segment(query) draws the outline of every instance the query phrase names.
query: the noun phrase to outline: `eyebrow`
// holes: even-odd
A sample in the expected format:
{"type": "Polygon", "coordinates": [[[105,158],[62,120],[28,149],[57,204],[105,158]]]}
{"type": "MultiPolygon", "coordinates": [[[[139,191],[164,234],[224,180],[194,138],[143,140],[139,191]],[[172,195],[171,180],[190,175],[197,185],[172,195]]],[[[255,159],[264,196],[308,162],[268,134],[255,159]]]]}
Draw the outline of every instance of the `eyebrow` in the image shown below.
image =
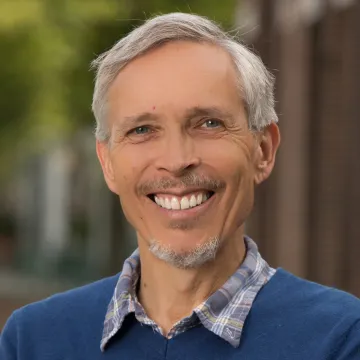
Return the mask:
{"type": "MultiPolygon", "coordinates": [[[[184,117],[187,121],[194,118],[205,117],[211,117],[218,118],[229,121],[234,122],[234,118],[232,114],[225,110],[218,107],[203,107],[195,106],[185,111],[184,117]]],[[[117,128],[123,130],[130,128],[134,128],[143,125],[147,122],[153,122],[159,119],[160,117],[159,115],[154,113],[148,112],[144,112],[136,115],[126,116],[120,120],[122,121],[116,125],[117,128]]]]}

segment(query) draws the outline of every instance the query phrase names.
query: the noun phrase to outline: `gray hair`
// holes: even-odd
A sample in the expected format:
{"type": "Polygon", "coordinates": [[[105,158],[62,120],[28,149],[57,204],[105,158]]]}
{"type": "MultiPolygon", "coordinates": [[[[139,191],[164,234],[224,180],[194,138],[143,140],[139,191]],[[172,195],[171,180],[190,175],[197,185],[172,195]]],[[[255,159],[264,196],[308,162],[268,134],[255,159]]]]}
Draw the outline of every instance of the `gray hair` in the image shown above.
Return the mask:
{"type": "Polygon", "coordinates": [[[197,244],[195,248],[190,251],[186,252],[177,252],[169,246],[165,246],[158,242],[154,240],[151,243],[149,249],[152,254],[159,259],[164,261],[169,264],[175,267],[182,269],[193,269],[198,268],[207,263],[214,260],[220,247],[221,242],[219,237],[210,237],[205,243],[201,244],[197,244]]]}
{"type": "Polygon", "coordinates": [[[278,120],[275,110],[274,91],[274,77],[266,68],[261,59],[244,45],[222,30],[216,23],[202,16],[182,13],[172,13],[158,16],[148,20],[119,41],[109,50],[102,54],[92,62],[92,68],[96,70],[95,86],[94,90],[92,108],[96,121],[96,138],[100,141],[107,142],[111,136],[105,118],[105,112],[107,100],[107,92],[120,71],[130,62],[141,55],[167,42],[182,40],[213,44],[222,48],[230,54],[234,63],[239,76],[238,82],[242,98],[246,107],[249,129],[254,130],[261,130],[269,124],[278,120]]]}

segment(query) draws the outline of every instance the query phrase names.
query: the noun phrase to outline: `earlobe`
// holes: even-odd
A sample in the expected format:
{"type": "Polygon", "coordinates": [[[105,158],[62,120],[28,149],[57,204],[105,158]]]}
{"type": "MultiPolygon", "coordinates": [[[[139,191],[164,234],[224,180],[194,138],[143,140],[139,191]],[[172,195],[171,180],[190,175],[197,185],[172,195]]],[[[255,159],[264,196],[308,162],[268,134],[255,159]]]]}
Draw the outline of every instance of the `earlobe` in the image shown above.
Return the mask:
{"type": "Polygon", "coordinates": [[[108,146],[107,144],[102,142],[96,141],[96,150],[99,161],[101,165],[105,180],[110,190],[115,193],[118,194],[116,184],[114,172],[108,146]]]}
{"type": "Polygon", "coordinates": [[[258,185],[267,179],[270,175],[272,171],[274,163],[264,162],[262,162],[262,163],[258,165],[257,170],[255,174],[255,183],[258,185]]]}

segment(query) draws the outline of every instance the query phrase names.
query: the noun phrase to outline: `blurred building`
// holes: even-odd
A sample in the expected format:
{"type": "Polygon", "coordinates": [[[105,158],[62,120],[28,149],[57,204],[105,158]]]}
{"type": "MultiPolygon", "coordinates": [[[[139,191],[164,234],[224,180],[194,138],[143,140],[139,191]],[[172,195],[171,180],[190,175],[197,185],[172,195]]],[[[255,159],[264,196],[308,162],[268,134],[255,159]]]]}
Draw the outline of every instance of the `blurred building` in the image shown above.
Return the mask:
{"type": "Polygon", "coordinates": [[[136,246],[135,235],[124,219],[118,198],[107,190],[95,152],[95,141],[91,132],[87,131],[76,135],[70,142],[49,145],[48,151],[25,158],[19,172],[14,175],[15,179],[8,194],[3,194],[3,205],[0,214],[4,224],[11,221],[11,225],[1,227],[0,242],[0,329],[12,310],[24,304],[38,300],[53,294],[120,271],[123,261],[136,246]]]}
{"type": "Polygon", "coordinates": [[[255,212],[248,230],[259,243],[263,253],[273,266],[281,266],[299,275],[324,284],[341,288],[360,296],[360,229],[357,223],[360,213],[360,165],[358,158],[360,151],[360,109],[359,105],[360,83],[360,3],[354,0],[249,0],[240,2],[238,13],[238,24],[245,25],[244,32],[248,41],[253,44],[277,79],[277,96],[282,142],[275,170],[270,180],[259,189],[255,212]]]}
{"type": "MultiPolygon", "coordinates": [[[[282,142],[275,170],[269,181],[258,189],[254,213],[247,226],[247,232],[257,241],[264,256],[273,267],[280,266],[298,275],[329,285],[341,288],[360,296],[360,232],[357,222],[360,212],[360,166],[356,157],[360,152],[360,111],[359,107],[360,67],[360,3],[354,0],[239,0],[236,10],[236,28],[246,42],[251,43],[277,78],[277,96],[282,142]]],[[[77,132],[71,140],[51,144],[47,151],[25,158],[7,191],[0,191],[0,329],[11,312],[17,307],[52,294],[120,271],[123,260],[136,245],[134,233],[125,220],[120,208],[119,200],[107,190],[96,157],[92,134],[88,130],[77,132]]]]}

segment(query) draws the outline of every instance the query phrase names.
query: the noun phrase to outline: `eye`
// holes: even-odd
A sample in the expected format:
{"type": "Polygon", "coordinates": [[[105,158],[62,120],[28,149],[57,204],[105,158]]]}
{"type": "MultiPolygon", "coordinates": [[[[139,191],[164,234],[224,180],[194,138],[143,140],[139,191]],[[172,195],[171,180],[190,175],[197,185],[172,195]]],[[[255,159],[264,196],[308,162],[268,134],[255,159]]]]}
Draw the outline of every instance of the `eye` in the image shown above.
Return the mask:
{"type": "Polygon", "coordinates": [[[147,134],[151,132],[150,128],[147,126],[140,126],[135,128],[130,131],[129,132],[130,135],[143,135],[147,134]]]}
{"type": "Polygon", "coordinates": [[[222,126],[222,122],[220,120],[214,119],[209,119],[205,121],[201,126],[203,128],[217,128],[221,126],[222,126]]]}

